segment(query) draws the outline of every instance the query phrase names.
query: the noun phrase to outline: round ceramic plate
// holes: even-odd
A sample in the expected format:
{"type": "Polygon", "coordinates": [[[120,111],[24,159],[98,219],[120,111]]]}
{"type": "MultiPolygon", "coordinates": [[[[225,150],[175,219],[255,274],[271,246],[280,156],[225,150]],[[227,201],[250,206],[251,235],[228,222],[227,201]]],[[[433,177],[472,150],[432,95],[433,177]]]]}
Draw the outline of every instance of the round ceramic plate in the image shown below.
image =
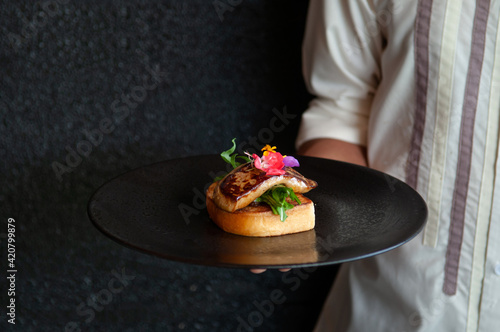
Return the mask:
{"type": "Polygon", "coordinates": [[[306,194],[315,204],[316,224],[315,229],[305,232],[275,237],[257,238],[229,234],[221,230],[210,220],[205,207],[205,191],[212,182],[214,177],[226,171],[226,165],[219,155],[207,155],[171,160],[145,166],[116,177],[98,189],[92,197],[88,206],[89,217],[98,229],[115,241],[132,248],[174,261],[222,267],[261,268],[283,268],[334,264],[361,259],[386,252],[404,244],[418,234],[424,226],[427,216],[426,204],[417,192],[404,183],[386,174],[367,168],[347,163],[311,157],[298,157],[301,166],[297,170],[306,177],[318,181],[318,187],[306,194]]]}

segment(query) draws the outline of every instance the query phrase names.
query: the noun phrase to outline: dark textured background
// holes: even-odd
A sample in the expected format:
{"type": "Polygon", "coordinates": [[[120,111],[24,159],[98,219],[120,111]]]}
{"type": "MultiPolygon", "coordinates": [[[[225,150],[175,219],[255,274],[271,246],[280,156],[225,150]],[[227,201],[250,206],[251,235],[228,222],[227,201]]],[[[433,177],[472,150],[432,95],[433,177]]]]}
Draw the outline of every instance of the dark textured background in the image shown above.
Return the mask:
{"type": "Polygon", "coordinates": [[[47,331],[81,330],[86,331],[237,331],[241,320],[254,319],[255,331],[308,331],[312,327],[336,269],[322,267],[314,272],[299,270],[286,274],[271,270],[262,275],[254,275],[245,270],[203,267],[167,261],[125,248],[108,239],[94,228],[86,215],[86,205],[92,193],[109,179],[128,170],[155,162],[185,156],[221,152],[234,136],[241,142],[253,140],[263,145],[270,138],[284,153],[292,153],[300,115],[310,98],[305,91],[300,71],[300,47],[308,1],[221,0],[109,1],[76,2],[66,0],[0,1],[0,171],[1,177],[0,204],[1,278],[5,281],[7,218],[16,218],[17,278],[16,286],[17,318],[15,327],[6,324],[4,314],[8,299],[5,283],[1,281],[0,330],[47,331]],[[264,303],[277,288],[287,299],[269,314],[258,314],[256,303],[264,303]],[[290,122],[279,131],[270,131],[276,114],[287,112],[290,122]],[[130,277],[130,281],[115,283],[116,273],[130,277]],[[94,133],[94,144],[90,144],[85,131],[94,133]],[[127,107],[122,98],[135,95],[127,107]],[[97,295],[98,306],[87,305],[97,295]],[[156,73],[157,83],[153,84],[151,73],[156,73]]]}

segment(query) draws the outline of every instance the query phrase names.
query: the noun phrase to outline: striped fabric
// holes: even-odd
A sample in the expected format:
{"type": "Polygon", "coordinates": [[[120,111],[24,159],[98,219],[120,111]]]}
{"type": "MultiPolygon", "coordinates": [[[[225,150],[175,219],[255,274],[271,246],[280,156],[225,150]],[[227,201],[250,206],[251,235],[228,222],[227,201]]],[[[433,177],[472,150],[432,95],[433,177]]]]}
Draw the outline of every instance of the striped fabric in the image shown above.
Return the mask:
{"type": "Polygon", "coordinates": [[[448,128],[450,121],[452,102],[452,90],[454,63],[456,46],[460,25],[459,25],[462,6],[462,1],[447,1],[446,6],[445,21],[444,19],[440,62],[439,66],[438,89],[436,108],[441,110],[441,112],[436,112],[436,118],[433,139],[431,169],[427,198],[427,202],[430,216],[425,229],[423,240],[425,245],[435,247],[437,242],[440,216],[441,199],[446,156],[447,148],[448,128]]]}
{"type": "Polygon", "coordinates": [[[416,19],[415,28],[415,53],[416,62],[415,66],[416,86],[416,111],[410,149],[407,166],[406,182],[415,189],[417,187],[417,183],[422,141],[425,124],[427,96],[428,70],[428,51],[427,47],[429,43],[429,31],[431,15],[432,0],[424,0],[419,2],[417,10],[419,14],[416,19]]]}
{"type": "MultiPolygon", "coordinates": [[[[443,292],[448,295],[456,294],[461,249],[463,238],[466,205],[472,154],[475,118],[485,43],[485,37],[490,0],[477,0],[472,36],[472,44],[463,102],[458,158],[451,211],[451,218],[447,248],[443,292]]],[[[423,241],[425,245],[436,246],[438,235],[442,189],[446,162],[448,131],[451,115],[452,101],[451,97],[453,84],[454,54],[458,34],[460,33],[460,19],[462,2],[448,0],[444,22],[439,69],[437,101],[435,106],[441,112],[435,112],[432,156],[431,161],[427,199],[430,217],[424,231],[423,241]]],[[[416,79],[416,111],[407,172],[407,183],[414,187],[417,187],[422,142],[424,135],[427,107],[429,52],[428,46],[432,7],[432,0],[422,0],[419,4],[415,33],[416,79]]]]}
{"type": "Polygon", "coordinates": [[[462,117],[460,135],[460,145],[458,165],[451,214],[451,223],[446,257],[445,278],[443,289],[445,294],[452,295],[456,293],[460,254],[462,243],[465,218],[465,212],[471,163],[474,128],[474,122],[476,111],[482,63],[484,53],[486,28],[489,8],[489,0],[478,0],[474,20],[471,55],[470,58],[462,117]]]}
{"type": "Polygon", "coordinates": [[[485,58],[485,61],[491,61],[493,70],[490,81],[486,83],[490,91],[490,96],[487,107],[488,112],[485,145],[484,159],[481,181],[480,197],[477,217],[478,221],[474,238],[473,262],[472,267],[468,312],[467,331],[475,331],[479,330],[479,314],[477,308],[481,308],[481,300],[483,289],[483,281],[486,262],[489,227],[494,215],[493,210],[493,203],[492,199],[494,190],[494,184],[497,180],[495,168],[488,165],[494,165],[498,158],[500,109],[500,21],[498,13],[500,9],[500,4],[496,3],[497,7],[491,8],[489,20],[493,26],[496,19],[496,35],[492,37],[495,48],[495,52],[491,59],[485,58]]]}

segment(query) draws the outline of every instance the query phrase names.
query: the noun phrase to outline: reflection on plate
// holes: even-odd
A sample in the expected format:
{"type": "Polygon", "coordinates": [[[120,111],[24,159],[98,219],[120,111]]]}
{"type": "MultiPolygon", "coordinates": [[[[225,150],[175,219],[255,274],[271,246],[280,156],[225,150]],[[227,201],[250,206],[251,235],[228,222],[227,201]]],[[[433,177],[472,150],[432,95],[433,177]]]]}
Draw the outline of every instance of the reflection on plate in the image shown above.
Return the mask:
{"type": "Polygon", "coordinates": [[[283,236],[251,238],[252,237],[232,236],[227,238],[226,241],[221,241],[221,247],[219,251],[219,260],[230,264],[251,266],[272,265],[293,265],[314,262],[318,261],[318,251],[315,246],[316,240],[316,235],[315,231],[311,230],[302,233],[292,234],[283,236]]]}
{"type": "Polygon", "coordinates": [[[308,157],[299,157],[300,171],[303,175],[318,182],[318,188],[306,194],[315,203],[316,215],[316,226],[314,230],[276,237],[254,238],[230,234],[219,229],[209,218],[205,208],[205,191],[216,175],[226,168],[219,155],[208,155],[171,160],[142,167],[119,176],[99,188],[89,202],[88,211],[90,218],[96,227],[112,239],[124,245],[164,258],[181,262],[224,267],[265,268],[279,268],[333,264],[360,259],[382,253],[402,245],[414,237],[422,229],[427,217],[427,208],[421,197],[406,184],[388,175],[360,166],[324,159],[308,157]]]}

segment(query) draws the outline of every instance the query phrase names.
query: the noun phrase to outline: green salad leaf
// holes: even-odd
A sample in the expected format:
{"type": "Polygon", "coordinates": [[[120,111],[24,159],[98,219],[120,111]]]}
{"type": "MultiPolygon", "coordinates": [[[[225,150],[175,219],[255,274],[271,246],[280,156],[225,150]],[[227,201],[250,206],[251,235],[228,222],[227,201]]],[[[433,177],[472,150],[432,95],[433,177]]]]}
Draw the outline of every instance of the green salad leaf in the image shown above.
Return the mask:
{"type": "Polygon", "coordinates": [[[301,205],[301,202],[295,194],[292,188],[286,187],[282,185],[276,185],[268,190],[254,201],[258,202],[262,202],[268,204],[271,208],[274,214],[279,215],[282,222],[283,222],[287,219],[286,211],[293,208],[295,206],[286,200],[289,196],[291,199],[301,205]]]}
{"type": "Polygon", "coordinates": [[[234,152],[236,148],[236,138],[233,138],[232,142],[233,146],[229,149],[221,153],[221,158],[222,156],[223,160],[232,165],[233,169],[243,164],[237,161],[238,158],[243,160],[245,162],[243,163],[250,162],[250,159],[246,156],[239,155],[235,153],[234,152]]]}
{"type": "MultiPolygon", "coordinates": [[[[249,157],[240,155],[239,154],[233,152],[236,150],[236,138],[233,138],[232,142],[233,144],[231,148],[227,150],[222,152],[220,155],[224,161],[231,165],[233,169],[238,167],[239,166],[244,163],[246,163],[251,161],[249,157]],[[236,160],[239,159],[243,161],[244,162],[240,162],[236,160]]],[[[213,181],[218,181],[222,179],[226,175],[221,175],[223,176],[216,177],[213,181]]]]}

